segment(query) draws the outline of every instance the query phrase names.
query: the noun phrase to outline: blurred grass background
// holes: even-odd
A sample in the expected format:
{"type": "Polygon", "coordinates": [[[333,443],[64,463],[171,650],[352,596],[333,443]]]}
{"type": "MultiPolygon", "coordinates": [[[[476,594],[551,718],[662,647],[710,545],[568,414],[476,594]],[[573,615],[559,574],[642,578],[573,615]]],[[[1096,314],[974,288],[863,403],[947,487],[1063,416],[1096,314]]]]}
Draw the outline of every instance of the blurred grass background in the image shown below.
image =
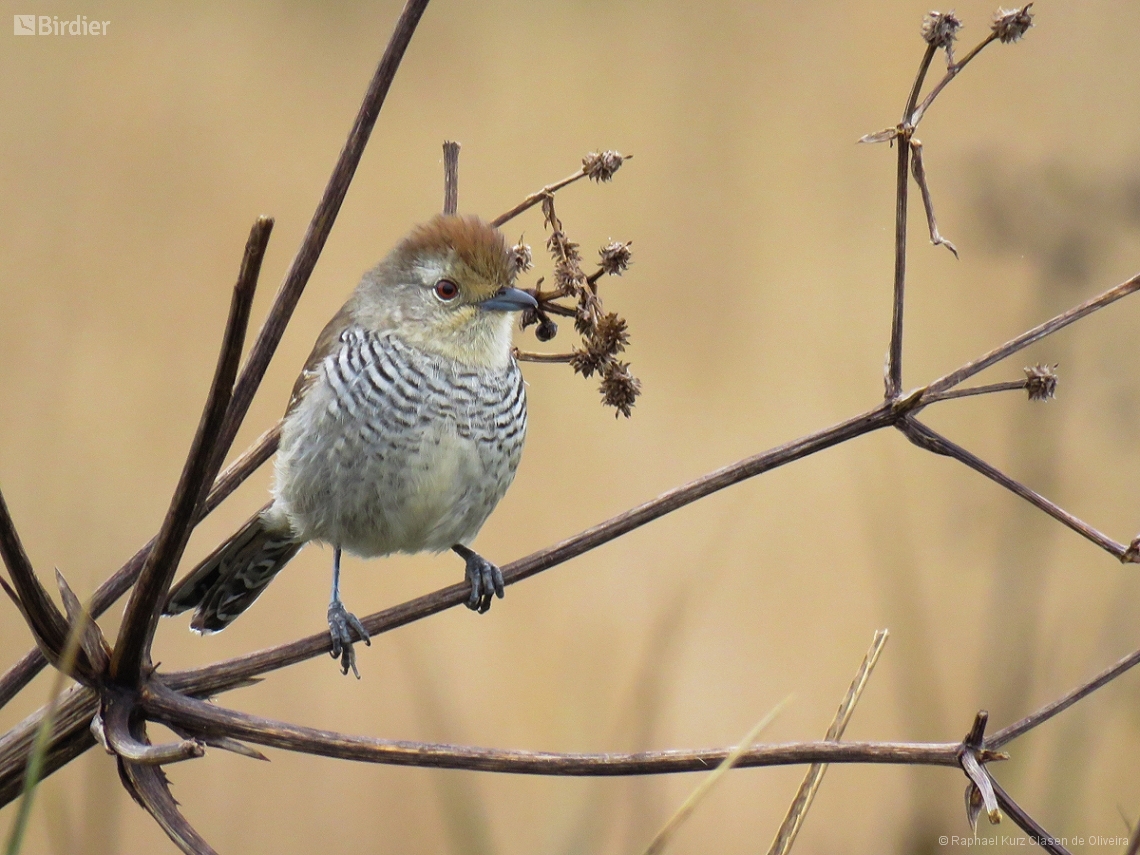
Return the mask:
{"type": "MultiPolygon", "coordinates": [[[[631,360],[645,392],[629,422],[599,407],[595,388],[561,366],[527,365],[532,428],[517,482],[478,539],[480,551],[501,563],[533,551],[711,469],[854,414],[878,400],[889,324],[894,154],[853,141],[896,122],[923,47],[917,32],[927,6],[910,2],[435,2],[417,31],[329,243],[235,447],[240,449],[278,417],[313,339],[359,278],[411,224],[440,208],[442,139],[462,141],[460,210],[492,217],[604,146],[636,154],[609,186],[576,185],[559,195],[558,213],[588,259],[609,238],[633,241],[635,266],[602,293],[632,324],[631,360]]],[[[482,619],[458,609],[379,638],[362,654],[359,684],[318,659],[223,698],[224,704],[301,723],[387,737],[567,751],[729,745],[789,692],[797,700],[763,736],[772,741],[820,738],[877,627],[893,634],[846,738],[956,741],[983,706],[996,729],[1036,708],[1137,646],[1138,575],[975,474],[885,434],[864,438],[716,495],[515,588],[482,619]]],[[[44,577],[58,565],[82,598],[156,531],[177,478],[206,392],[245,235],[256,214],[277,217],[254,319],[261,317],[309,219],[400,6],[397,2],[33,5],[5,1],[7,11],[111,20],[108,37],[0,39],[0,482],[34,564],[44,577]]],[[[991,47],[941,97],[920,128],[941,227],[963,257],[929,246],[916,197],[909,264],[906,387],[928,380],[1140,269],[1135,2],[1036,3],[1037,25],[1020,45],[991,47]]],[[[543,779],[367,766],[273,752],[268,765],[218,752],[168,770],[188,817],[221,851],[636,853],[697,782],[694,776],[620,780],[543,779]]],[[[932,424],[1123,542],[1136,533],[1140,479],[1139,305],[1126,301],[983,375],[1008,380],[1033,361],[1061,362],[1059,400],[1031,407],[1018,395],[953,402],[927,414],[932,424]]],[[[1120,836],[1140,813],[1140,682],[1131,674],[1014,745],[997,777],[1054,835],[1120,836]]],[[[832,767],[795,851],[935,853],[938,835],[966,834],[962,774],[947,769],[832,767]]],[[[161,831],[120,789],[111,759],[93,750],[44,785],[28,853],[173,852],[161,831]]],[[[202,663],[322,630],[330,552],[309,548],[228,633],[197,639],[180,618],[162,623],[154,650],[166,669],[202,663]]],[[[736,771],[682,829],[673,852],[765,850],[802,776],[801,768],[736,771]]],[[[460,580],[453,556],[346,562],[345,600],[361,615],[460,580]]],[[[185,559],[189,567],[266,499],[267,467],[198,529],[185,559]]],[[[13,608],[0,602],[0,666],[22,656],[31,639],[13,608]]],[[[984,36],[992,5],[962,0],[963,49],[984,36]]],[[[43,677],[0,715],[3,730],[43,703],[43,677]]],[[[542,220],[535,212],[507,227],[541,248],[542,220]]],[[[100,621],[113,634],[119,608],[100,621]]]]}

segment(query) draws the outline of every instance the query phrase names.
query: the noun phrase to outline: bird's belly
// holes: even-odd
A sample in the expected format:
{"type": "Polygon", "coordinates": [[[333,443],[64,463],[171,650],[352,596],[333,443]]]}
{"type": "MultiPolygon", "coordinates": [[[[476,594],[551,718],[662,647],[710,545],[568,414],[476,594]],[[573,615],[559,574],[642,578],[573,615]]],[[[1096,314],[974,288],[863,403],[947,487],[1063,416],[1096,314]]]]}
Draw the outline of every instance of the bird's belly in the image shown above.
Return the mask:
{"type": "Polygon", "coordinates": [[[323,541],[366,557],[398,552],[439,551],[473,540],[513,479],[521,453],[525,421],[524,408],[521,429],[504,431],[495,410],[457,412],[454,406],[436,406],[427,401],[401,420],[391,408],[371,407],[359,401],[349,409],[331,387],[314,387],[285,423],[278,457],[273,514],[286,518],[296,538],[323,541]]]}

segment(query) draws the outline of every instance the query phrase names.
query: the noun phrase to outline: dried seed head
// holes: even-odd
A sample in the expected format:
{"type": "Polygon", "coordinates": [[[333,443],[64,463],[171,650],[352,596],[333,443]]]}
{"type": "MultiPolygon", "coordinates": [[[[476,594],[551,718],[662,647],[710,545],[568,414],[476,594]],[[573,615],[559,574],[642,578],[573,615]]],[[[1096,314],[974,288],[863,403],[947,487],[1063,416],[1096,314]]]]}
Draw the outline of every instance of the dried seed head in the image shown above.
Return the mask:
{"type": "Polygon", "coordinates": [[[557,335],[558,329],[557,324],[549,317],[543,316],[540,321],[535,333],[537,340],[544,342],[550,341],[557,335]]]}
{"type": "Polygon", "coordinates": [[[1000,8],[995,12],[991,28],[1002,43],[1009,43],[1018,41],[1032,25],[1032,13],[1030,9],[1032,2],[1020,9],[1008,10],[1000,8]]]}
{"type": "Polygon", "coordinates": [[[527,244],[523,243],[520,236],[520,241],[510,249],[511,262],[517,274],[525,273],[533,267],[533,258],[531,247],[527,244]]]}
{"type": "Polygon", "coordinates": [[[584,157],[582,163],[584,171],[589,178],[598,182],[606,182],[610,180],[628,156],[624,156],[617,151],[608,150],[600,152],[591,152],[584,157]]]}
{"type": "Polygon", "coordinates": [[[1055,395],[1058,380],[1056,370],[1058,366],[1055,364],[1051,366],[1043,364],[1024,368],[1026,379],[1026,388],[1030,401],[1046,401],[1052,399],[1055,395]]]}
{"type": "Polygon", "coordinates": [[[564,232],[557,230],[552,232],[547,241],[547,247],[553,258],[557,261],[576,263],[580,260],[579,245],[568,239],[564,232]]]}
{"type": "Polygon", "coordinates": [[[597,348],[609,356],[613,356],[625,349],[629,342],[629,334],[626,321],[615,313],[608,313],[598,321],[596,331],[593,338],[597,348]]]}
{"type": "Polygon", "coordinates": [[[575,328],[582,336],[592,336],[596,331],[601,314],[601,303],[597,296],[588,288],[583,288],[580,292],[575,318],[575,328]]]}
{"type": "Polygon", "coordinates": [[[631,261],[631,242],[622,243],[618,242],[611,242],[599,250],[600,260],[600,266],[606,275],[619,275],[628,268],[631,261]]]}
{"type": "Polygon", "coordinates": [[[618,412],[628,418],[631,414],[631,409],[640,393],[641,387],[640,381],[629,373],[629,364],[612,360],[606,364],[603,370],[603,377],[600,388],[603,398],[603,404],[616,408],[615,419],[618,412]]]}
{"type": "Polygon", "coordinates": [[[931,11],[923,20],[921,32],[923,39],[930,45],[936,48],[951,49],[954,41],[962,24],[953,11],[944,13],[935,11],[931,11]]]}
{"type": "Polygon", "coordinates": [[[601,374],[611,357],[589,346],[588,341],[585,349],[574,349],[569,363],[574,371],[586,378],[590,377],[596,372],[601,374]]]}
{"type": "Polygon", "coordinates": [[[560,259],[555,263],[554,274],[554,279],[558,288],[566,294],[577,296],[584,290],[586,278],[577,262],[571,259],[560,259]]]}

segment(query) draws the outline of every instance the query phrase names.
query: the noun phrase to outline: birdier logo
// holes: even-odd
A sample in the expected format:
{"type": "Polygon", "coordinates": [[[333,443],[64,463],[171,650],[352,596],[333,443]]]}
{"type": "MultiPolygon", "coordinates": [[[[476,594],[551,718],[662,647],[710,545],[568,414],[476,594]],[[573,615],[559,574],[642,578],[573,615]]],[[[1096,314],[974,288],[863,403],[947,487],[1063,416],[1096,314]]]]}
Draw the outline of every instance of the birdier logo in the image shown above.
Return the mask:
{"type": "Polygon", "coordinates": [[[86,15],[77,15],[72,19],[61,19],[57,16],[39,15],[18,15],[14,16],[14,35],[96,36],[107,35],[110,21],[88,20],[86,15]]]}

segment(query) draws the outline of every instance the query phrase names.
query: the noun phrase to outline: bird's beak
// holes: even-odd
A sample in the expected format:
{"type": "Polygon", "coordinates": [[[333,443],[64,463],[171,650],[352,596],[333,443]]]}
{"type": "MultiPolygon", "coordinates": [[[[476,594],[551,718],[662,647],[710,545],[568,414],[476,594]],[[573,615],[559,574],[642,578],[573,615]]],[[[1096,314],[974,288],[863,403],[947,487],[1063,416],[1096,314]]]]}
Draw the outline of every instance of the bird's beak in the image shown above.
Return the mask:
{"type": "Polygon", "coordinates": [[[481,309],[495,311],[519,311],[530,308],[537,308],[537,302],[534,297],[522,290],[511,287],[503,287],[495,295],[479,304],[481,309]]]}

